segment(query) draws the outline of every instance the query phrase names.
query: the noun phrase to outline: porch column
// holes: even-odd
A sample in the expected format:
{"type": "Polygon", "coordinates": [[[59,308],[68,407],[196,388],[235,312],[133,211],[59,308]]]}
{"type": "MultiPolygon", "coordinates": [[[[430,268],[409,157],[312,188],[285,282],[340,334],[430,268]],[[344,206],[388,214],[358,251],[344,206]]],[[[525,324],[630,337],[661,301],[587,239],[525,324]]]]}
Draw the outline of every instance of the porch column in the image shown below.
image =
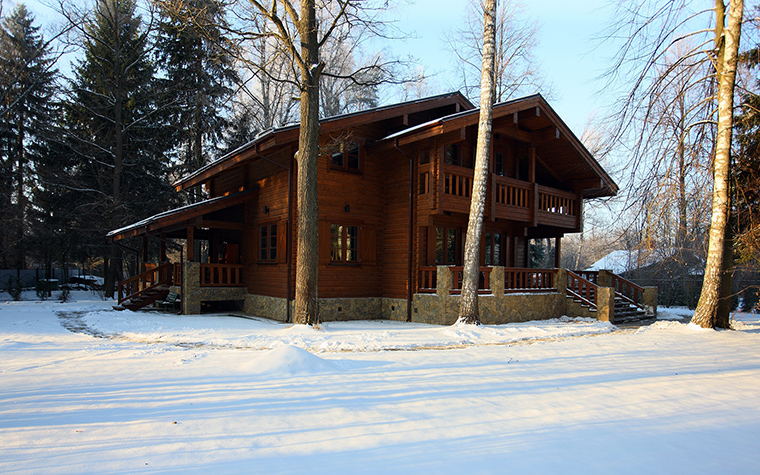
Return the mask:
{"type": "Polygon", "coordinates": [[[181,290],[182,314],[201,314],[200,285],[200,263],[185,261],[183,268],[183,274],[181,290]]]}
{"type": "Polygon", "coordinates": [[[194,228],[195,227],[191,226],[187,228],[187,261],[193,262],[195,257],[194,254],[194,228]]]}
{"type": "Polygon", "coordinates": [[[161,263],[163,263],[167,261],[166,249],[166,235],[165,233],[161,233],[160,238],[160,251],[159,249],[160,256],[159,258],[161,263]]]}
{"type": "Polygon", "coordinates": [[[561,237],[556,237],[555,240],[555,260],[554,267],[556,268],[560,268],[561,258],[561,237]]]}
{"type": "Polygon", "coordinates": [[[142,235],[142,254],[140,266],[140,273],[146,272],[146,264],[148,260],[148,239],[147,235],[142,235]]]}

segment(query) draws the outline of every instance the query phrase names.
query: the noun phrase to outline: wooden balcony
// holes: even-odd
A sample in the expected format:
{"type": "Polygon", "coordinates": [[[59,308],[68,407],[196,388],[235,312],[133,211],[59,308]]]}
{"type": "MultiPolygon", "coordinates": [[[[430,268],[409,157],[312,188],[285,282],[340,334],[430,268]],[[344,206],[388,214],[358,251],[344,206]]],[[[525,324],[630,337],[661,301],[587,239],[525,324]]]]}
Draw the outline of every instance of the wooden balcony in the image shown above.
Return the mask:
{"type": "MultiPolygon", "coordinates": [[[[569,229],[577,229],[579,224],[580,210],[577,195],[574,193],[516,179],[490,174],[488,184],[487,194],[486,217],[529,223],[529,226],[546,225],[569,229]]],[[[430,164],[426,164],[420,167],[418,197],[418,209],[422,212],[428,209],[430,213],[452,212],[469,214],[473,182],[473,170],[465,167],[444,164],[436,180],[435,167],[430,164]]]]}

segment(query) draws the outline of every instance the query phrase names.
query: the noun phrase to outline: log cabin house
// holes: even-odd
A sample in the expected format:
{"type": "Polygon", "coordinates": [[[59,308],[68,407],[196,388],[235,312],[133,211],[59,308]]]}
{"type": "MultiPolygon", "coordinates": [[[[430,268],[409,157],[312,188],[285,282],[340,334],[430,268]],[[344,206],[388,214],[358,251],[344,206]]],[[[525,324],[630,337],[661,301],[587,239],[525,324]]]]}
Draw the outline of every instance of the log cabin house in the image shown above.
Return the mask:
{"type": "MultiPolygon", "coordinates": [[[[463,244],[468,218],[479,110],[457,92],[324,119],[320,122],[319,199],[319,277],[320,317],[321,321],[376,318],[447,324],[456,320],[463,244]]],[[[299,129],[297,124],[267,130],[245,145],[179,180],[174,186],[179,191],[203,188],[208,199],[151,217],[109,233],[112,241],[143,237],[143,261],[148,262],[148,240],[160,242],[159,264],[145,266],[146,272],[119,283],[119,303],[134,309],[165,295],[169,286],[180,295],[183,313],[198,313],[233,301],[245,314],[290,322],[295,282],[296,157],[299,129]],[[182,263],[166,262],[166,244],[183,242],[182,263]]],[[[601,283],[613,277],[575,274],[558,268],[562,235],[581,231],[583,200],[616,195],[617,185],[539,94],[494,105],[493,134],[481,261],[481,320],[488,324],[574,314],[612,319],[601,283]],[[529,269],[529,242],[533,238],[556,239],[556,261],[553,269],[529,269]]],[[[644,288],[629,292],[636,304],[644,308],[644,288]]]]}

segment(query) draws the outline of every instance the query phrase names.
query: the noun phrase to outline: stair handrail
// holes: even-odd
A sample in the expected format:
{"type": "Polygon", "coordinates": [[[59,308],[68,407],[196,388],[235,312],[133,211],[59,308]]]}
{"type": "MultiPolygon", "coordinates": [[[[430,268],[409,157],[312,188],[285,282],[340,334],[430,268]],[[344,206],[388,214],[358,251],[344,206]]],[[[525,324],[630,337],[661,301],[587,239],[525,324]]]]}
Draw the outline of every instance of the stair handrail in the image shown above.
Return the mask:
{"type": "Polygon", "coordinates": [[[608,271],[611,278],[612,286],[615,292],[615,295],[619,297],[626,302],[644,310],[643,299],[644,288],[620,276],[608,271]]]}
{"type": "Polygon", "coordinates": [[[156,267],[122,281],[118,282],[118,303],[120,304],[136,296],[161,285],[171,285],[174,271],[174,264],[170,263],[165,263],[156,267]],[[140,285],[145,283],[150,285],[140,285]]]}
{"type": "Polygon", "coordinates": [[[596,284],[572,271],[567,270],[567,293],[584,304],[589,306],[590,309],[598,309],[597,300],[598,290],[599,286],[596,284]]]}

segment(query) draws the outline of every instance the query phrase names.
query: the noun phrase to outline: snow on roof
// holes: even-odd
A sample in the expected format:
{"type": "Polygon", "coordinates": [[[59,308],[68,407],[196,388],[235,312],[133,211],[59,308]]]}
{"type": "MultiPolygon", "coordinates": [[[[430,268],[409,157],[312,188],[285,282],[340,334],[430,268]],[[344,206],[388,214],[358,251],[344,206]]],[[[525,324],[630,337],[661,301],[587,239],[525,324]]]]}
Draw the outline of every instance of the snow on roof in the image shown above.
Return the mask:
{"type": "Polygon", "coordinates": [[[640,250],[619,250],[611,252],[584,270],[591,271],[607,270],[615,274],[619,274],[653,264],[659,261],[660,257],[651,252],[643,252],[640,250]]]}

